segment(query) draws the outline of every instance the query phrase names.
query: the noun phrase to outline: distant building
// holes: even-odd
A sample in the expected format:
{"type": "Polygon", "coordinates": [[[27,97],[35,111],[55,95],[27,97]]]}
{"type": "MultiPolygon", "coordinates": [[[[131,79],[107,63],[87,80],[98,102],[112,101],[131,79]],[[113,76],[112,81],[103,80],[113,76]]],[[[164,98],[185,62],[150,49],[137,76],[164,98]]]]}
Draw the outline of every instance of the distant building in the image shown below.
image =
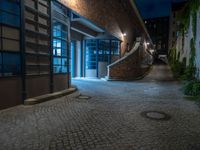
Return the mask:
{"type": "Polygon", "coordinates": [[[168,53],[168,48],[169,32],[169,17],[159,17],[161,18],[156,18],[148,19],[144,20],[146,26],[152,40],[156,50],[158,54],[167,55],[168,53]]]}
{"type": "Polygon", "coordinates": [[[183,3],[172,3],[172,9],[169,19],[170,24],[169,33],[169,49],[172,49],[174,46],[175,48],[175,46],[177,39],[177,38],[179,34],[178,30],[179,26],[178,17],[179,15],[182,11],[185,5],[185,2],[181,2],[183,3]]]}

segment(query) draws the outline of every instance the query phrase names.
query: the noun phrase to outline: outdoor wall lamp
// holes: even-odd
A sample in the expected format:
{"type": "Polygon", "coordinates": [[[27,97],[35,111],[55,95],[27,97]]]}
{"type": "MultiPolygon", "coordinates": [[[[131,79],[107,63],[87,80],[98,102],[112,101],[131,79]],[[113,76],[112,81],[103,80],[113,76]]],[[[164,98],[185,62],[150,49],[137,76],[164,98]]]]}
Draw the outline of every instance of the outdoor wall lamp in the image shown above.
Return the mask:
{"type": "Polygon", "coordinates": [[[126,36],[128,35],[125,33],[122,34],[124,38],[126,36]]]}

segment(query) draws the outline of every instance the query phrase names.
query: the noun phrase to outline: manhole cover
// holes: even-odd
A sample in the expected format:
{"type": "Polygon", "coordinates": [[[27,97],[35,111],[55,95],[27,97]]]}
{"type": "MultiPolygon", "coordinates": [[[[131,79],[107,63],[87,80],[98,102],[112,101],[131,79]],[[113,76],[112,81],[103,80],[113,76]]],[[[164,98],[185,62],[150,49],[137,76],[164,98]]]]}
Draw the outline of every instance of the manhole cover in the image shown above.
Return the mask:
{"type": "Polygon", "coordinates": [[[166,121],[170,119],[171,117],[171,116],[163,112],[157,111],[144,111],[146,112],[142,112],[141,115],[146,118],[153,120],[157,120],[160,121],[158,120],[165,121],[166,121]]]}
{"type": "Polygon", "coordinates": [[[80,95],[76,97],[79,99],[90,99],[92,97],[85,95],[81,95],[80,93],[80,95]]]}

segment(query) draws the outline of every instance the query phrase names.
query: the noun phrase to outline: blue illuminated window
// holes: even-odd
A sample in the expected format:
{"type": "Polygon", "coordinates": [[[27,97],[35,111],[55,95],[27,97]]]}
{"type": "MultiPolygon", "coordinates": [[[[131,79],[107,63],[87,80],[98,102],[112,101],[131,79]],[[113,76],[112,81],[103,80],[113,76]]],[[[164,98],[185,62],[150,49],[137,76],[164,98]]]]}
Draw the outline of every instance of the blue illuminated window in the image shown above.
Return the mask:
{"type": "Polygon", "coordinates": [[[97,66],[98,62],[107,62],[109,64],[111,61],[111,56],[115,55],[119,55],[120,51],[120,41],[118,40],[105,40],[101,39],[103,40],[86,40],[86,53],[85,57],[86,63],[86,69],[97,69],[97,66]]]}
{"type": "Polygon", "coordinates": [[[119,55],[120,51],[120,41],[116,40],[112,40],[111,43],[111,49],[112,55],[119,55]]]}
{"type": "Polygon", "coordinates": [[[86,69],[97,69],[97,40],[86,40],[86,53],[85,58],[86,56],[85,60],[86,58],[86,69]]]}
{"type": "Polygon", "coordinates": [[[110,52],[111,54],[110,49],[110,40],[99,40],[99,44],[98,53],[99,51],[98,56],[98,61],[104,62],[108,62],[110,57],[110,52]]]}
{"type": "Polygon", "coordinates": [[[20,59],[20,55],[16,53],[17,54],[13,53],[0,53],[0,76],[15,76],[20,74],[21,72],[21,68],[20,61],[21,63],[20,59]]]}
{"type": "Polygon", "coordinates": [[[66,8],[62,7],[63,6],[59,4],[55,2],[54,1],[53,22],[53,61],[54,73],[68,73],[69,68],[68,59],[69,59],[68,52],[69,54],[68,47],[68,23],[67,19],[69,19],[68,16],[67,10],[66,8]]]}
{"type": "Polygon", "coordinates": [[[19,0],[1,0],[0,3],[0,23],[8,24],[9,25],[19,27],[20,25],[20,11],[19,0]]]}
{"type": "Polygon", "coordinates": [[[0,77],[5,76],[15,76],[20,75],[21,71],[21,67],[20,52],[20,42],[19,29],[18,29],[14,27],[9,27],[4,25],[0,25],[0,77]]]}
{"type": "Polygon", "coordinates": [[[20,56],[19,54],[15,54],[3,53],[3,65],[4,75],[10,76],[15,75],[19,75],[21,70],[20,67],[20,56]]]}

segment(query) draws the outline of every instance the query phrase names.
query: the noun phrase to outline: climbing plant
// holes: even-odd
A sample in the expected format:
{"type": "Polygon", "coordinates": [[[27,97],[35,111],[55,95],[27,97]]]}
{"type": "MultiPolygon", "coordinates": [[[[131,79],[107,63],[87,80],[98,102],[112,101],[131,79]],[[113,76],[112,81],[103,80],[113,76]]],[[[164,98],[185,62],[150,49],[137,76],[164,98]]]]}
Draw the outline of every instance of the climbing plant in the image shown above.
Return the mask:
{"type": "Polygon", "coordinates": [[[195,62],[196,48],[195,49],[196,38],[197,30],[196,32],[197,26],[197,13],[199,9],[200,5],[200,0],[191,0],[189,3],[188,2],[184,11],[185,14],[183,16],[180,20],[181,26],[184,33],[187,29],[188,30],[190,22],[190,16],[192,19],[192,29],[193,37],[190,41],[190,50],[191,48],[190,55],[189,64],[186,68],[184,73],[182,77],[185,80],[189,80],[189,82],[186,82],[185,86],[184,87],[184,92],[186,95],[199,96],[200,94],[200,82],[199,80],[195,78],[196,70],[195,62]]]}
{"type": "Polygon", "coordinates": [[[195,63],[195,55],[196,51],[195,46],[195,41],[193,37],[190,41],[190,45],[191,51],[190,55],[189,64],[186,68],[183,75],[182,75],[181,79],[185,80],[189,80],[190,81],[195,79],[196,70],[195,63]]]}
{"type": "Polygon", "coordinates": [[[198,13],[194,12],[192,14],[192,28],[193,32],[194,40],[196,40],[196,36],[197,22],[197,14],[198,13]]]}
{"type": "Polygon", "coordinates": [[[200,6],[200,0],[190,0],[187,4],[186,2],[185,8],[184,8],[182,13],[181,14],[178,18],[180,23],[180,29],[182,33],[183,38],[185,34],[185,33],[188,29],[190,24],[190,17],[192,20],[192,29],[193,37],[190,42],[190,46],[191,52],[190,50],[189,66],[187,66],[182,77],[182,79],[186,80],[190,80],[194,78],[195,76],[196,71],[195,66],[195,50],[196,52],[195,46],[196,40],[196,36],[197,30],[196,32],[197,26],[197,13],[200,6]]]}
{"type": "Polygon", "coordinates": [[[189,65],[190,67],[194,67],[195,65],[195,53],[196,55],[195,41],[193,37],[190,42],[190,49],[191,47],[190,58],[189,65]]]}

